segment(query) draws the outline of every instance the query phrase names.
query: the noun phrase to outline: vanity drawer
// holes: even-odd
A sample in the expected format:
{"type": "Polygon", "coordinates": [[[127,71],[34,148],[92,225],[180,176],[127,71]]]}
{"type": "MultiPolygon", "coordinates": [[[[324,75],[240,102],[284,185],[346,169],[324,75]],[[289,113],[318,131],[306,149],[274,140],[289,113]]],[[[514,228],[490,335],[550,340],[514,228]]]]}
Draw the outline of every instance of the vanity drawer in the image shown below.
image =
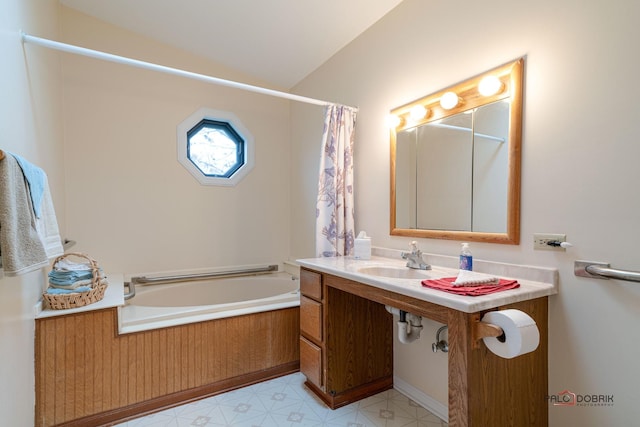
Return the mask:
{"type": "Polygon", "coordinates": [[[301,333],[318,342],[322,342],[322,304],[315,301],[302,295],[300,296],[300,327],[301,333]]]}
{"type": "Polygon", "coordinates": [[[300,269],[300,288],[302,294],[315,299],[319,301],[322,300],[322,283],[321,274],[303,269],[300,269]]]}
{"type": "Polygon", "coordinates": [[[307,380],[321,388],[323,386],[322,381],[322,352],[321,348],[303,337],[300,337],[300,371],[306,376],[307,380]]]}

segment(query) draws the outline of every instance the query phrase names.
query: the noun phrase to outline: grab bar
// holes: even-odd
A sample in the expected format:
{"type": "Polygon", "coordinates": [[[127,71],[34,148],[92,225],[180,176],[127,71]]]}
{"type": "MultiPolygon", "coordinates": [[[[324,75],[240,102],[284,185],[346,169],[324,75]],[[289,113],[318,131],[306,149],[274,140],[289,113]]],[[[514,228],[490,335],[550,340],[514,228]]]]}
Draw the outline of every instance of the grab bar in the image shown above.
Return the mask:
{"type": "Polygon", "coordinates": [[[603,279],[615,279],[636,282],[640,282],[640,272],[634,271],[614,269],[610,267],[609,263],[582,261],[575,261],[574,268],[574,273],[576,276],[603,279]]]}
{"type": "Polygon", "coordinates": [[[133,276],[129,282],[125,282],[125,286],[129,287],[129,292],[124,295],[125,300],[132,299],[135,295],[135,285],[138,284],[152,285],[170,283],[204,280],[214,278],[230,277],[278,271],[278,265],[270,265],[265,267],[232,270],[204,273],[154,277],[138,276],[134,277],[133,276]]]}

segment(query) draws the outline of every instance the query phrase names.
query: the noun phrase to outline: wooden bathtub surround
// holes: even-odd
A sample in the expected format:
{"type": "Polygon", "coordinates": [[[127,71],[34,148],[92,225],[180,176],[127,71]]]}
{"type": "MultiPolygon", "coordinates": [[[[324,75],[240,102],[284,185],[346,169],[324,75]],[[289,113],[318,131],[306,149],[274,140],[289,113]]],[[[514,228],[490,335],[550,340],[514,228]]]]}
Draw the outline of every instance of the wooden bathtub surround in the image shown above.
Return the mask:
{"type": "Polygon", "coordinates": [[[142,415],[268,379],[298,371],[299,367],[299,308],[285,309],[122,335],[117,334],[117,309],[113,308],[41,319],[36,319],[36,426],[94,426],[109,425],[142,415]]]}
{"type": "MultiPolygon", "coordinates": [[[[498,334],[499,330],[479,323],[485,312],[467,313],[332,275],[302,268],[301,273],[301,291],[317,313],[314,318],[301,318],[301,370],[307,377],[307,385],[332,408],[344,405],[392,387],[393,320],[383,305],[389,305],[448,325],[449,427],[508,427],[519,426],[548,427],[548,405],[546,398],[548,391],[548,345],[547,296],[494,308],[498,310],[513,308],[525,312],[535,320],[540,333],[540,345],[535,351],[512,359],[504,359],[490,352],[479,337],[498,334]],[[320,329],[314,319],[320,318],[320,329]]],[[[301,316],[305,313],[301,304],[301,316]]]]}

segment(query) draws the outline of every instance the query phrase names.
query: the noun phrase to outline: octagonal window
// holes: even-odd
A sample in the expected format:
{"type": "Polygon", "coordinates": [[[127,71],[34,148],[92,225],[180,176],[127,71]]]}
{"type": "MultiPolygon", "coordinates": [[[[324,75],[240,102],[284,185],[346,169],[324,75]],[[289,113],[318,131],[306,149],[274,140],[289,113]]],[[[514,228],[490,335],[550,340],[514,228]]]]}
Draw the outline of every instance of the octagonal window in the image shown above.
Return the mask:
{"type": "Polygon", "coordinates": [[[184,121],[178,127],[178,161],[201,183],[207,185],[234,185],[247,174],[253,166],[253,139],[251,135],[236,116],[230,113],[208,109],[200,109],[184,121]]]}
{"type": "Polygon", "coordinates": [[[228,122],[224,122],[208,119],[204,119],[187,133],[187,158],[206,176],[230,178],[244,163],[244,140],[231,126],[228,122]]]}

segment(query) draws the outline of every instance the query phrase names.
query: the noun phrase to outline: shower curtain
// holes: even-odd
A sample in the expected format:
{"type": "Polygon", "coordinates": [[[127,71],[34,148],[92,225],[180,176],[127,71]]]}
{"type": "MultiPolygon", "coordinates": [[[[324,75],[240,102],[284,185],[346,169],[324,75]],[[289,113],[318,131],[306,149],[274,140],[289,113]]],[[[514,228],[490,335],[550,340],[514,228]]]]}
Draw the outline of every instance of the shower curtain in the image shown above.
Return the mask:
{"type": "Polygon", "coordinates": [[[348,106],[331,105],[326,108],[322,145],[316,214],[316,254],[320,257],[345,256],[352,255],[355,235],[354,228],[353,160],[353,146],[355,135],[356,110],[348,106]]]}

